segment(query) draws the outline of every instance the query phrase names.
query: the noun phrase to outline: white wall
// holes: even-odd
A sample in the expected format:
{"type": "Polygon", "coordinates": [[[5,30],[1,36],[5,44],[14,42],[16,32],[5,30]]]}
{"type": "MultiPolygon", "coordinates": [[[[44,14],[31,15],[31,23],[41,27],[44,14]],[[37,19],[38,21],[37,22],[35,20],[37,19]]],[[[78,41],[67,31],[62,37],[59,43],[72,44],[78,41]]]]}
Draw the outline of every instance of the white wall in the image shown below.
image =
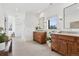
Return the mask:
{"type": "Polygon", "coordinates": [[[0,27],[4,27],[4,15],[3,10],[1,4],[0,6],[0,27]]]}
{"type": "Polygon", "coordinates": [[[32,41],[33,37],[33,32],[35,29],[35,28],[38,24],[38,16],[36,14],[30,13],[26,13],[26,17],[24,22],[25,24],[25,29],[24,30],[25,34],[24,32],[25,38],[25,40],[30,40],[31,39],[32,41]]]}
{"type": "MultiPolygon", "coordinates": [[[[7,35],[11,35],[14,31],[15,35],[17,38],[20,38],[19,41],[25,41],[25,39],[24,39],[24,26],[25,26],[24,21],[25,20],[25,13],[22,12],[22,13],[21,12],[18,13],[17,11],[16,13],[9,13],[7,11],[6,18],[7,18],[7,24],[6,25],[8,26],[6,28],[7,28],[7,35]],[[9,31],[10,26],[12,24],[12,31],[9,31]]],[[[18,39],[17,40],[18,40],[18,39]]]]}
{"type": "Polygon", "coordinates": [[[14,19],[15,17],[15,36],[18,38],[20,38],[20,40],[25,41],[24,36],[24,29],[25,23],[24,22],[25,18],[25,14],[23,13],[17,13],[19,14],[15,14],[14,19]]]}
{"type": "Polygon", "coordinates": [[[33,40],[33,31],[35,31],[35,28],[38,24],[38,15],[34,13],[20,13],[16,16],[18,17],[15,17],[15,33],[16,37],[22,38],[21,39],[21,41],[33,40]]]}

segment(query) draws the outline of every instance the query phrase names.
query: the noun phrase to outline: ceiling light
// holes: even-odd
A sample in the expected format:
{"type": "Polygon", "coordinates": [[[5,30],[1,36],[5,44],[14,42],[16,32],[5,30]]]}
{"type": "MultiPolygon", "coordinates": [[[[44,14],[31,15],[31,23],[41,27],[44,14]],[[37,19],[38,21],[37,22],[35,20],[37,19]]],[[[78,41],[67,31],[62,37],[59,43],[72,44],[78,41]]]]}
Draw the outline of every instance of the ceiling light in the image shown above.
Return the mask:
{"type": "Polygon", "coordinates": [[[52,4],[54,3],[49,3],[50,6],[54,5],[52,4]]]}

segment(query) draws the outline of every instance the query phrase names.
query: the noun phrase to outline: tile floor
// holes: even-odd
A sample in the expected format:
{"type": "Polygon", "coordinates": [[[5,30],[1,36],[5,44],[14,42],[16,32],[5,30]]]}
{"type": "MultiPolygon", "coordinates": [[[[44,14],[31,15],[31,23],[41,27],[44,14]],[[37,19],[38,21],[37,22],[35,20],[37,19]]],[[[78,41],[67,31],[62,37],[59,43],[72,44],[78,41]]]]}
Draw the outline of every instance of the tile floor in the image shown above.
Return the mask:
{"type": "Polygon", "coordinates": [[[61,55],[53,51],[51,51],[51,49],[47,46],[49,45],[45,44],[42,45],[32,40],[20,41],[19,41],[16,39],[14,39],[13,42],[13,50],[12,55],[15,56],[61,56],[61,55]]]}

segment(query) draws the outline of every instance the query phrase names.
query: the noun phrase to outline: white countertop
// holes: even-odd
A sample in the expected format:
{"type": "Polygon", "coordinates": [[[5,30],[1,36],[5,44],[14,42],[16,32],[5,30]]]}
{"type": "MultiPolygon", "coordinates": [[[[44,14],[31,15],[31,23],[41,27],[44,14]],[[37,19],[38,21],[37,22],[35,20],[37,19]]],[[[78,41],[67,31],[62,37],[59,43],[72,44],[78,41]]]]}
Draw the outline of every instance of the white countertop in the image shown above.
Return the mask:
{"type": "Polygon", "coordinates": [[[63,35],[74,36],[79,37],[79,34],[75,34],[67,33],[52,33],[55,34],[63,35]]]}
{"type": "Polygon", "coordinates": [[[45,32],[47,31],[41,30],[36,30],[33,32],[45,32]]]}

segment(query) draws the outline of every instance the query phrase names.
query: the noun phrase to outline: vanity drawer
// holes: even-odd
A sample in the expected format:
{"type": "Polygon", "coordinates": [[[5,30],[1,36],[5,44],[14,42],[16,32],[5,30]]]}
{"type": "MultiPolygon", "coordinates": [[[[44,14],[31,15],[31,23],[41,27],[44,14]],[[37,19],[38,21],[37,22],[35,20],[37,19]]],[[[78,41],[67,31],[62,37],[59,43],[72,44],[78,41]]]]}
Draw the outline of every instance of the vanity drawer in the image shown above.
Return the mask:
{"type": "Polygon", "coordinates": [[[58,37],[58,35],[54,34],[52,34],[51,38],[53,39],[58,37]]]}
{"type": "Polygon", "coordinates": [[[71,41],[75,41],[75,38],[71,36],[61,35],[59,35],[58,38],[61,39],[71,41]]]}

